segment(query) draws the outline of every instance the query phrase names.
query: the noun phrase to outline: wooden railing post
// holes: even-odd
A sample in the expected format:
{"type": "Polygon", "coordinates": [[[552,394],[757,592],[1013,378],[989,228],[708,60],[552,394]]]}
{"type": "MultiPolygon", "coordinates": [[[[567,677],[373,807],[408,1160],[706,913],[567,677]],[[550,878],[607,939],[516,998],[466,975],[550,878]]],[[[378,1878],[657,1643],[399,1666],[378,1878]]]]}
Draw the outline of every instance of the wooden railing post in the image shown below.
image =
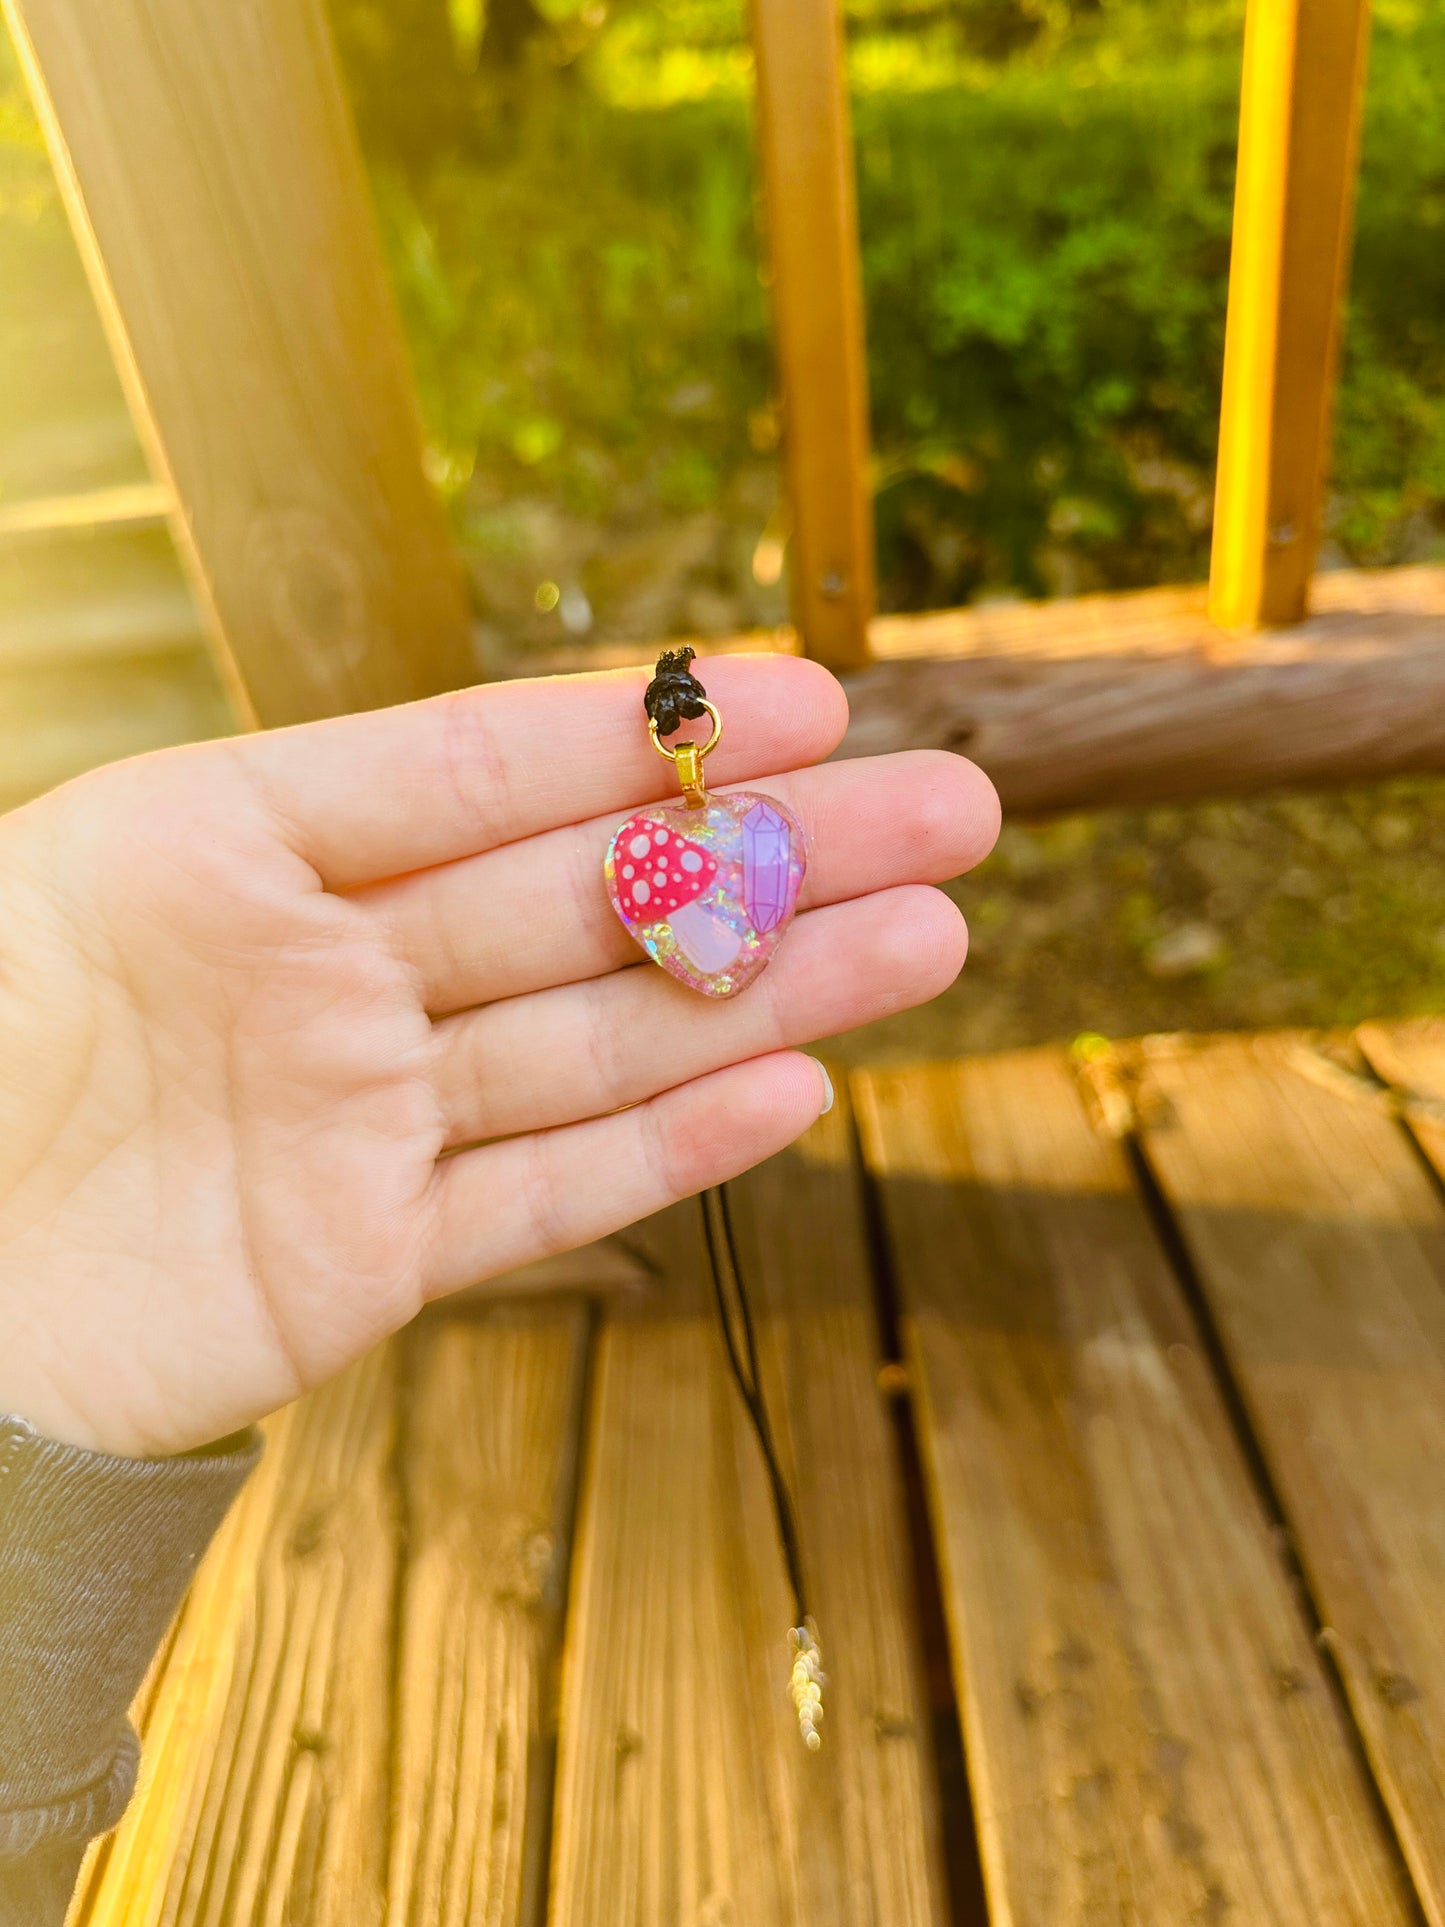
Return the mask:
{"type": "Polygon", "coordinates": [[[788,573],[794,619],[808,654],[838,669],[856,668],[867,659],[867,625],[874,608],[872,509],[868,484],[867,390],[857,218],[841,18],[838,0],[752,0],[752,33],[757,73],[757,112],[791,523],[788,573]]]}
{"type": "Polygon", "coordinates": [[[1212,619],[1230,628],[1282,624],[1302,619],[1319,531],[1328,457],[1331,404],[1348,255],[1368,33],[1368,0],[1248,0],[1211,579],[1212,619]]]}
{"type": "Polygon", "coordinates": [[[242,713],[269,725],[410,698],[474,678],[461,565],[422,469],[420,435],[409,370],[321,0],[3,0],[133,412],[159,480],[172,490],[176,534],[229,686],[242,713]]]}

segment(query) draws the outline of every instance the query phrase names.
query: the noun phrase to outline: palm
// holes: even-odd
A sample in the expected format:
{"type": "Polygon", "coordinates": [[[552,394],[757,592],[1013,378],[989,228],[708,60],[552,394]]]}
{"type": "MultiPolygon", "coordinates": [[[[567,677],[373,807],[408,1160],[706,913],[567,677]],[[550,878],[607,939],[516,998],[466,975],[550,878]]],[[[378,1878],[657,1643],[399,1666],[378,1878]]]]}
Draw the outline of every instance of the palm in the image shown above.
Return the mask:
{"type": "MultiPolygon", "coordinates": [[[[417,1307],[421,1216],[445,1127],[428,1077],[431,1029],[414,983],[357,905],[326,893],[275,837],[241,785],[228,792],[223,770],[208,769],[199,809],[182,820],[167,786],[85,834],[49,929],[49,959],[12,1002],[6,1029],[30,1040],[49,1102],[34,1104],[29,1078],[8,1134],[8,1173],[64,1211],[78,1262],[47,1282],[35,1318],[64,1303],[69,1334],[56,1393],[78,1407],[108,1358],[126,1407],[115,1416],[141,1449],[164,1450],[230,1429],[329,1375],[417,1307]],[[136,1362],[131,1305],[144,1305],[146,1342],[136,1362]],[[103,1251],[109,1289],[96,1291],[96,1256],[103,1251]],[[217,1406],[214,1373],[224,1360],[226,1400],[217,1406]]],[[[10,1306],[31,1293],[38,1255],[23,1236],[7,1246],[10,1306]]]]}
{"type": "MultiPolygon", "coordinates": [[[[636,685],[604,678],[566,687],[522,686],[147,760],[100,773],[8,820],[0,852],[11,930],[0,985],[0,1056],[18,1069],[0,1092],[0,1403],[63,1435],[125,1451],[175,1451],[232,1429],[333,1373],[440,1293],[605,1231],[780,1148],[817,1113],[820,1085],[813,1067],[778,1048],[894,1009],[940,987],[962,956],[955,912],[938,896],[876,886],[950,873],[986,844],[993,822],[985,787],[954,759],[908,758],[811,772],[773,785],[835,834],[815,866],[817,909],[802,917],[770,974],[733,1006],[708,1007],[633,957],[593,878],[608,814],[660,791],[662,771],[626,727],[636,685]],[[548,773],[559,731],[608,714],[611,768],[553,797],[548,773]],[[878,844],[877,805],[887,799],[902,830],[878,844]]],[[[821,678],[801,664],[733,663],[716,678],[721,699],[757,716],[738,776],[826,752],[839,718],[821,678]],[[772,721],[778,672],[812,689],[814,714],[772,721]]]]}

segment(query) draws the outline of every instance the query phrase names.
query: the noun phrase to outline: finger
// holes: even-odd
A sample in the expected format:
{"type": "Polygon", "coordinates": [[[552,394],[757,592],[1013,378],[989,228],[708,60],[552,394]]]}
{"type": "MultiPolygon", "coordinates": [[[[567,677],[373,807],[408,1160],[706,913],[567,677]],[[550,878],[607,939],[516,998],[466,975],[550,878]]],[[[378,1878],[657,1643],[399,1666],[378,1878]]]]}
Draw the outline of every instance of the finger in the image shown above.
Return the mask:
{"type": "Polygon", "coordinates": [[[426,1296],[437,1297],[521,1264],[602,1237],[714,1183],[726,1181],[792,1143],[832,1101],[820,1065],[798,1053],[782,1053],[729,1067],[624,1112],[471,1150],[439,1161],[434,1178],[432,1237],[426,1260],[426,1296]]]}
{"type": "MultiPolygon", "coordinates": [[[[599,813],[662,797],[676,784],[670,767],[649,742],[642,705],[645,669],[492,684],[414,703],[236,739],[232,749],[269,802],[290,843],[315,868],[328,888],[340,889],[434,865],[599,813]]],[[[705,665],[706,688],[725,718],[726,732],[707,766],[710,779],[724,781],[819,760],[838,745],[847,722],[846,700],[836,680],[819,665],[797,657],[758,655],[711,658],[705,665]]]]}
{"type": "Polygon", "coordinates": [[[764,975],[740,997],[720,1003],[701,998],[649,964],[465,1012],[437,1026],[438,1089],[451,1145],[549,1128],[633,1104],[728,1064],[831,1035],[925,1001],[948,987],[963,965],[968,940],[963,917],[941,892],[916,885],[817,910],[799,919],[764,975]]]}
{"type": "MultiPolygon", "coordinates": [[[[601,878],[604,853],[620,812],[367,890],[359,898],[388,922],[392,944],[416,974],[427,1009],[434,1015],[598,975],[637,960],[637,948],[611,909],[601,878]]],[[[918,751],[833,764],[766,780],[767,792],[785,804],[803,825],[810,860],[799,901],[805,909],[907,882],[940,882],[981,861],[996,839],[999,818],[997,798],[986,776],[963,758],[943,751],[918,751]]]]}

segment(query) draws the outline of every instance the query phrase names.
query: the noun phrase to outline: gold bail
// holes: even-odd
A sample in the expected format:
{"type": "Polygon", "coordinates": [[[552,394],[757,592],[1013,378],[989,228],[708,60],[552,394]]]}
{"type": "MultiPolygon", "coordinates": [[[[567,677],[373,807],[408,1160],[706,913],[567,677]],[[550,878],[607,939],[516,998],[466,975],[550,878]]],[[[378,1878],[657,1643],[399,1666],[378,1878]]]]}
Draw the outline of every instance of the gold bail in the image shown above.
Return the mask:
{"type": "Polygon", "coordinates": [[[678,778],[689,807],[702,807],[706,801],[706,787],[699,744],[693,742],[685,742],[678,745],[674,755],[678,778]]]}
{"type": "Polygon", "coordinates": [[[649,717],[648,728],[653,747],[663,756],[674,763],[688,807],[703,807],[707,799],[703,760],[715,747],[722,734],[722,718],[716,707],[710,701],[703,701],[703,708],[713,724],[708,738],[703,744],[685,740],[672,749],[661,741],[656,721],[649,717]]]}

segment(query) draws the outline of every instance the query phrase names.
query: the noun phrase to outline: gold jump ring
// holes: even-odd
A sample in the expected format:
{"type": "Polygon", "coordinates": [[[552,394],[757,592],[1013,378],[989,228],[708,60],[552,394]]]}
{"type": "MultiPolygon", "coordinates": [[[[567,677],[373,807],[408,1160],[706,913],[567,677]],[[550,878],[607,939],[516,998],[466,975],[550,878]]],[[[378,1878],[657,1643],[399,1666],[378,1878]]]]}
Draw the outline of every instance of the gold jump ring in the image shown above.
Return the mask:
{"type": "Polygon", "coordinates": [[[654,748],[676,766],[680,784],[689,808],[702,807],[706,802],[706,786],[701,763],[721,739],[723,727],[721,715],[712,703],[704,699],[701,705],[712,720],[712,731],[704,744],[684,740],[675,750],[660,741],[658,725],[651,716],[648,721],[649,732],[654,748]]]}
{"type": "MultiPolygon", "coordinates": [[[[711,701],[703,700],[702,706],[710,718],[712,726],[710,735],[705,743],[683,746],[695,751],[699,760],[708,756],[717,745],[723,732],[723,722],[720,712],[711,701]]],[[[667,746],[661,741],[656,720],[648,718],[649,734],[654,747],[662,756],[674,762],[678,761],[679,751],[667,746]]]]}

